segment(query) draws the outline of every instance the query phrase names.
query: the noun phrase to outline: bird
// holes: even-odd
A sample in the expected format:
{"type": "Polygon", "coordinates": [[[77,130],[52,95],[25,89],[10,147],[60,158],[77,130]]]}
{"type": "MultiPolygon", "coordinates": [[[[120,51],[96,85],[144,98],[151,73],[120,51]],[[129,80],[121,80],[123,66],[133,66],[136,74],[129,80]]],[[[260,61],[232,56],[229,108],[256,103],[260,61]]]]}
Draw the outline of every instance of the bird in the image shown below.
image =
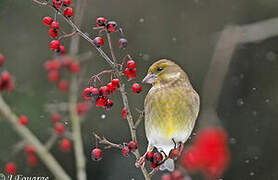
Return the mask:
{"type": "MultiPolygon", "coordinates": [[[[151,84],[152,86],[145,98],[144,106],[145,118],[145,131],[148,142],[147,150],[145,154],[152,151],[155,147],[159,151],[163,152],[163,154],[169,155],[170,151],[176,147],[176,142],[183,146],[191,134],[198,116],[200,104],[200,99],[198,93],[193,89],[188,76],[181,67],[171,60],[161,59],[152,64],[148,70],[148,72],[142,82],[145,83],[151,84]]],[[[169,158],[164,161],[164,163],[158,168],[162,170],[174,171],[174,160],[169,158]]],[[[139,161],[141,160],[140,165],[145,158],[142,156],[139,161]]]]}

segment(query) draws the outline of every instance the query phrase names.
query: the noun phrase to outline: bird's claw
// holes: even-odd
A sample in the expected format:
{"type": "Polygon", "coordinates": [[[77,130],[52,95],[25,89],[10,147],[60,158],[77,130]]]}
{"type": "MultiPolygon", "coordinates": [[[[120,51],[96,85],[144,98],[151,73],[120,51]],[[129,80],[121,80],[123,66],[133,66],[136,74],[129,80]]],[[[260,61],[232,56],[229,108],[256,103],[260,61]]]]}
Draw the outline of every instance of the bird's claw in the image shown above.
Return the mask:
{"type": "Polygon", "coordinates": [[[135,165],[137,168],[142,167],[146,166],[145,165],[145,155],[143,156],[141,156],[137,162],[136,161],[135,165]]]}

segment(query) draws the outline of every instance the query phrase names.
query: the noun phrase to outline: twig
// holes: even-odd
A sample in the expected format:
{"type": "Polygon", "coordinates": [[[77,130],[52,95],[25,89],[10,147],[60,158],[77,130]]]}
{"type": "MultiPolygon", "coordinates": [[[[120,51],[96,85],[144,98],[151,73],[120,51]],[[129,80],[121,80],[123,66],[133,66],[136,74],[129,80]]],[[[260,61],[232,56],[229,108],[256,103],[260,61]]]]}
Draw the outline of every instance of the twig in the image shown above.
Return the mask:
{"type": "Polygon", "coordinates": [[[104,144],[109,146],[110,147],[121,149],[123,148],[123,145],[121,144],[116,144],[111,142],[104,137],[101,137],[94,133],[93,134],[96,139],[97,139],[100,144],[104,144]]]}
{"type": "Polygon", "coordinates": [[[46,148],[29,129],[24,126],[20,125],[18,122],[18,117],[13,113],[0,94],[0,114],[4,116],[11,124],[12,126],[19,135],[27,142],[35,147],[37,153],[40,158],[45,164],[53,174],[56,178],[56,179],[71,180],[69,176],[59,164],[54,157],[50,154],[46,148]]]}
{"type": "Polygon", "coordinates": [[[144,115],[144,111],[139,111],[139,116],[136,122],[135,123],[134,127],[133,128],[133,129],[137,129],[138,125],[142,122],[144,115]]]}
{"type": "Polygon", "coordinates": [[[58,138],[59,137],[55,134],[57,133],[53,133],[50,138],[49,138],[45,144],[45,147],[49,150],[50,150],[58,138]]]}
{"type": "Polygon", "coordinates": [[[106,29],[106,33],[108,41],[110,51],[112,58],[114,62],[115,63],[116,63],[116,59],[113,48],[110,34],[106,29]]]}
{"type": "Polygon", "coordinates": [[[74,32],[67,34],[65,34],[59,37],[58,39],[59,41],[63,39],[63,38],[67,38],[72,37],[77,34],[77,31],[74,31],[74,32]]]}

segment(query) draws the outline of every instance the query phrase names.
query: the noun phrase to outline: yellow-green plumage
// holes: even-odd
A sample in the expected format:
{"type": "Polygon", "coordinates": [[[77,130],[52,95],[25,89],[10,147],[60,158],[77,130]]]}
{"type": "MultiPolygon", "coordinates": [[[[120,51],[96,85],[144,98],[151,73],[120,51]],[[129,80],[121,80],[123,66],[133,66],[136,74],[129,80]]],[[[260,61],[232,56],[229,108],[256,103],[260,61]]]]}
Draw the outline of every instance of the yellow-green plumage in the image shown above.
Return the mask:
{"type": "MultiPolygon", "coordinates": [[[[153,146],[160,150],[161,150],[168,154],[170,150],[174,148],[173,139],[176,143],[180,142],[184,143],[190,135],[194,127],[195,121],[198,115],[199,109],[199,96],[192,87],[187,75],[178,65],[171,61],[167,60],[160,60],[153,64],[148,71],[148,75],[152,77],[152,80],[147,80],[153,85],[146,97],[144,106],[145,114],[145,129],[147,138],[149,142],[149,151],[153,146]]],[[[169,162],[161,169],[173,170],[173,162],[169,162]]]]}

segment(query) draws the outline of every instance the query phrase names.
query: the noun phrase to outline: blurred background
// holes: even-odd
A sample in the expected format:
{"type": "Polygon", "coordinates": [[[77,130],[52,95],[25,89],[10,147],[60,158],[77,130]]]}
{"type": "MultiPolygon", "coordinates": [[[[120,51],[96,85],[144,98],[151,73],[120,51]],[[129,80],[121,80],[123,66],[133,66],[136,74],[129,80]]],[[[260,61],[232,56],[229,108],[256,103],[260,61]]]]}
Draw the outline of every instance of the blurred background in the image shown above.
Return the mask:
{"type": "MultiPolygon", "coordinates": [[[[93,29],[96,17],[103,16],[116,21],[123,29],[129,43],[126,51],[116,51],[117,57],[122,58],[127,52],[137,61],[138,82],[142,79],[153,62],[161,58],[168,58],[174,60],[187,71],[195,88],[199,92],[206,91],[203,86],[220,32],[228,25],[242,25],[264,20],[278,16],[278,0],[231,0],[227,1],[219,0],[210,1],[204,0],[175,0],[171,1],[155,0],[128,1],[88,0],[82,27],[83,31],[93,37],[97,34],[93,29]]],[[[278,89],[277,77],[278,73],[278,36],[258,42],[243,44],[237,46],[226,74],[217,109],[220,121],[229,134],[230,146],[232,161],[222,179],[228,180],[278,180],[278,145],[277,141],[278,89]]],[[[30,122],[29,127],[43,142],[47,140],[51,133],[52,124],[50,120],[50,114],[46,112],[45,105],[50,103],[63,102],[67,101],[67,94],[59,92],[55,86],[47,81],[47,74],[43,67],[44,62],[52,58],[53,54],[49,48],[50,37],[48,35],[48,30],[41,21],[44,16],[53,16],[52,10],[35,5],[30,1],[6,0],[0,0],[0,52],[6,56],[6,67],[16,79],[15,84],[15,91],[4,96],[7,101],[16,113],[28,115],[30,122]]],[[[82,125],[82,130],[87,163],[88,179],[104,180],[127,179],[143,179],[140,170],[134,167],[134,157],[124,158],[118,150],[106,150],[102,161],[96,162],[90,160],[90,151],[94,146],[93,131],[108,138],[114,142],[130,141],[128,125],[121,115],[122,105],[120,96],[117,92],[112,98],[115,103],[111,111],[106,110],[92,106],[82,125]]],[[[0,122],[0,172],[4,172],[2,166],[11,159],[17,162],[20,174],[32,176],[36,175],[53,177],[42,163],[33,168],[28,167],[23,152],[16,155],[11,154],[13,147],[20,139],[7,122],[0,122]]],[[[80,54],[92,51],[92,56],[89,61],[83,62],[82,74],[83,80],[80,86],[80,101],[82,91],[91,75],[110,68],[95,50],[86,41],[81,40],[80,54]]],[[[75,179],[74,153],[61,153],[57,143],[51,151],[68,173],[75,179]]],[[[131,106],[134,116],[138,116],[134,108],[143,109],[144,98],[150,86],[144,84],[143,91],[140,95],[133,95],[130,88],[127,89],[131,106]]],[[[145,150],[146,142],[143,125],[141,123],[138,133],[141,153],[145,150]]],[[[71,30],[67,24],[62,23],[60,27],[66,32],[71,30]]],[[[116,34],[112,36],[115,45],[120,35],[116,34]]],[[[203,179],[201,175],[193,175],[192,179],[203,179]]],[[[63,44],[68,48],[69,40],[63,40],[63,44]]],[[[161,173],[157,173],[153,179],[160,179],[161,173]]]]}

